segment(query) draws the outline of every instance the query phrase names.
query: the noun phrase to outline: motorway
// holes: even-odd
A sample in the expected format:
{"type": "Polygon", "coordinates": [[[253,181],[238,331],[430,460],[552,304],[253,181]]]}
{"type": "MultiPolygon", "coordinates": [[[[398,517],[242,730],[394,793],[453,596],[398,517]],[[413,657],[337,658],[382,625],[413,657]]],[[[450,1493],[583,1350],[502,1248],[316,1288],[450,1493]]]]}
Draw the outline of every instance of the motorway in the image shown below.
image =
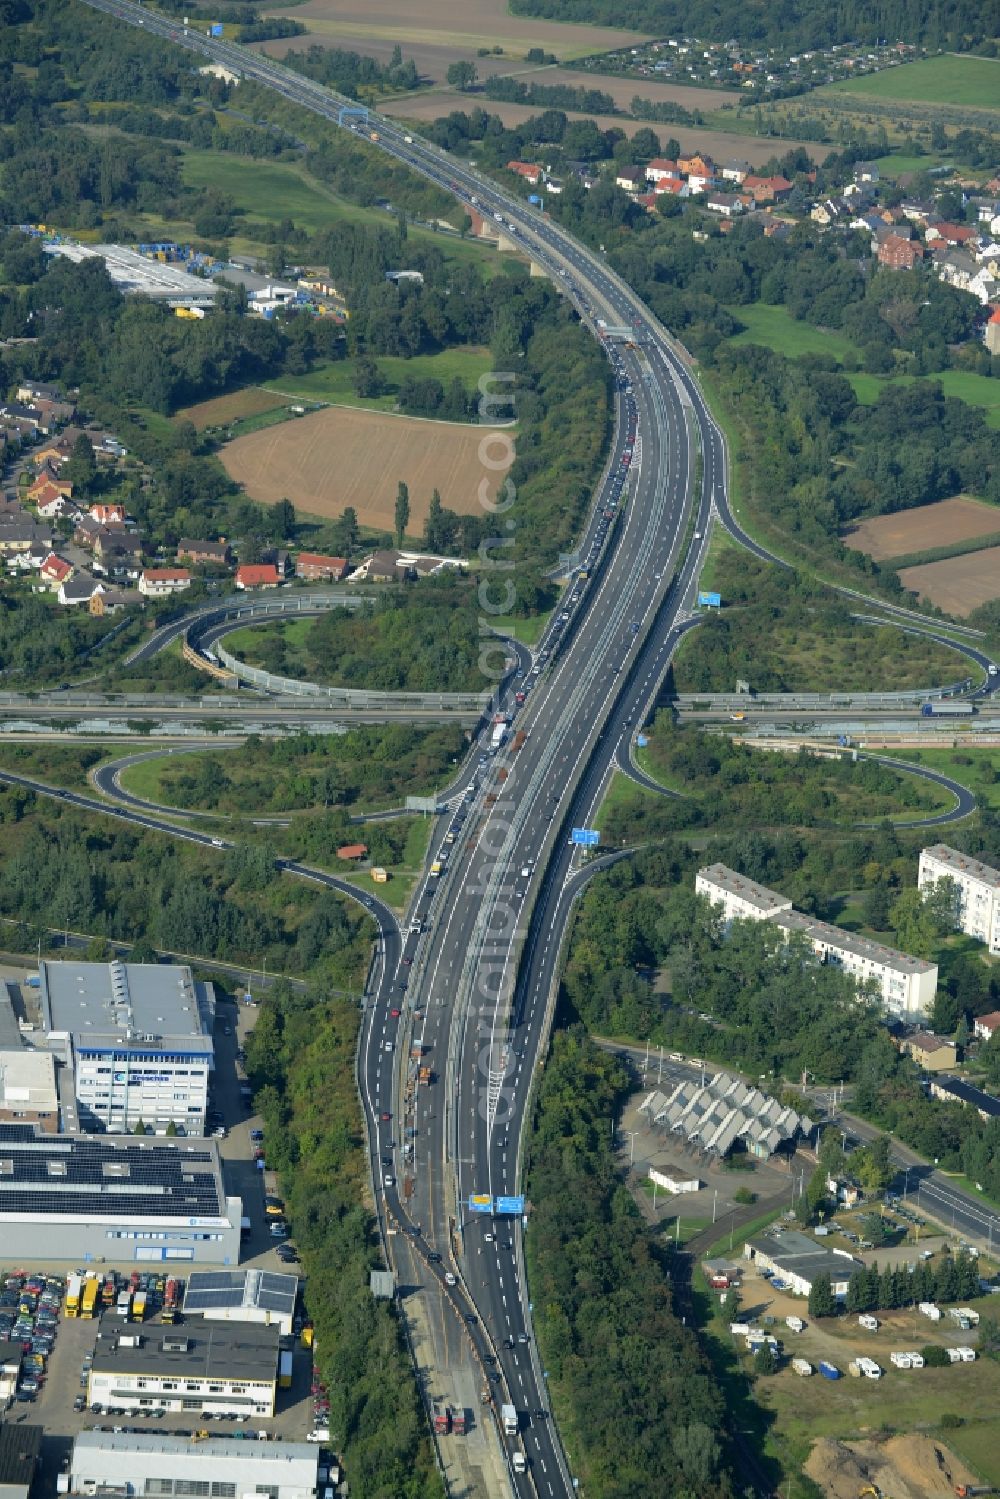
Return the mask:
{"type": "MultiPolygon", "coordinates": [[[[520,1152],[533,1082],[547,1043],[559,945],[577,887],[589,872],[567,840],[570,826],[591,824],[619,745],[651,701],[689,610],[715,516],[760,555],[728,512],[724,446],[686,361],[636,296],[593,254],[519,200],[386,120],[372,117],[381,148],[499,223],[564,290],[595,335],[603,323],[633,330],[625,347],[608,349],[616,380],[616,424],[608,467],[580,553],[591,575],[572,584],[563,615],[553,620],[529,671],[517,679],[525,701],[516,705],[512,727],[525,736],[518,747],[475,763],[459,808],[439,825],[431,852],[443,869],[430,868],[416,892],[402,945],[393,922],[383,923],[362,1030],[359,1069],[381,1225],[409,1242],[392,1257],[438,1304],[445,1358],[518,1408],[518,1435],[504,1442],[508,1485],[517,1495],[570,1496],[575,1486],[548,1405],[532,1333],[523,1259],[523,1220],[468,1211],[472,1194],[515,1196],[520,1185],[520,1152]],[[421,1083],[409,1058],[415,1041],[433,1070],[433,1081],[421,1083]],[[695,494],[695,433],[702,453],[702,483],[695,494]]],[[[94,7],[182,42],[331,120],[339,118],[343,101],[265,57],[198,35],[125,0],[88,0],[94,7]]]]}

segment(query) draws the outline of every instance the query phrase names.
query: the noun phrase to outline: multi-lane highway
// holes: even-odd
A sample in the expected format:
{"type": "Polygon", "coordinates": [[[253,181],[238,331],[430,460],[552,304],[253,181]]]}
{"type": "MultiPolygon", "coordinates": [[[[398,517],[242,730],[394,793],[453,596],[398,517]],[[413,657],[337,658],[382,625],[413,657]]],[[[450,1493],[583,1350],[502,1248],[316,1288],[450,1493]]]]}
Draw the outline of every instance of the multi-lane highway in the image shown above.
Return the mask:
{"type": "Polygon", "coordinates": [[[508,1399],[518,1411],[518,1434],[503,1441],[508,1483],[518,1495],[569,1496],[574,1486],[549,1408],[534,1344],[523,1266],[521,1218],[470,1212],[470,1198],[515,1196],[520,1185],[520,1148],[534,1077],[547,1040],[558,951],[573,898],[586,874],[567,838],[571,826],[591,823],[619,746],[648,706],[686,620],[712,521],[716,518],[755,553],[768,555],[743,535],[727,504],[725,448],[686,359],[631,290],[594,254],[522,202],[384,118],[343,117],[344,100],[262,56],[191,32],[126,0],[87,0],[97,8],[189,46],[330,120],[370,135],[381,148],[489,217],[561,286],[595,336],[607,325],[631,330],[622,347],[609,347],[616,387],[616,422],[608,469],[579,552],[589,577],[576,577],[529,670],[518,677],[512,727],[519,745],[473,761],[458,804],[437,829],[430,868],[416,895],[402,942],[385,919],[362,1029],[359,1078],[370,1133],[373,1179],[383,1228],[398,1228],[408,1247],[393,1256],[439,1306],[445,1358],[467,1365],[490,1388],[495,1406],[508,1399]],[[421,1081],[413,1051],[433,1075],[421,1081]],[[701,483],[695,489],[696,450],[701,454],[701,483]]]}

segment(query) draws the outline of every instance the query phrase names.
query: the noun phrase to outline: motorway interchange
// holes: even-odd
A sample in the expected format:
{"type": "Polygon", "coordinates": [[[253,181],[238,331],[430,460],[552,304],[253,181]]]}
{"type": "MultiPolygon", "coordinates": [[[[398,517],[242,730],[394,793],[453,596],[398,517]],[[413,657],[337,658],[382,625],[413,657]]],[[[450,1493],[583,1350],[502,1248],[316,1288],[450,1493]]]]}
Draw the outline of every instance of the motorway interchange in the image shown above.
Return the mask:
{"type": "MultiPolygon", "coordinates": [[[[509,1488],[519,1495],[570,1496],[574,1483],[552,1419],[532,1331],[522,1249],[523,1220],[469,1211],[471,1198],[516,1197],[533,1077],[547,1042],[560,946],[574,899],[598,863],[581,866],[568,830],[591,825],[610,774],[651,705],[690,613],[713,522],[758,556],[770,555],[744,534],[728,508],[725,445],[682,352],[604,261],[528,206],[387,119],[371,116],[365,127],[382,149],[489,217],[562,287],[596,337],[608,326],[630,330],[620,345],[604,340],[616,374],[616,421],[608,462],[578,555],[587,580],[578,579],[528,667],[520,666],[507,700],[514,728],[525,736],[501,781],[499,756],[475,756],[432,840],[431,865],[415,893],[404,933],[388,906],[364,896],[380,927],[361,1033],[359,1077],[370,1140],[373,1183],[382,1231],[393,1229],[392,1258],[401,1281],[423,1288],[429,1316],[441,1319],[441,1341],[492,1394],[494,1407],[509,1401],[519,1411],[517,1437],[500,1437],[509,1488]],[[410,1058],[416,1044],[432,1066],[430,1078],[414,1077],[410,1058]]],[[[342,121],[344,100],[262,56],[189,30],[128,0],[87,0],[95,8],[184,44],[347,128],[361,129],[356,116],[342,121]]],[[[153,829],[201,842],[221,842],[134,808],[115,812],[153,829]]],[[[283,872],[322,881],[359,899],[348,883],[282,860],[283,872]]],[[[64,791],[67,801],[108,811],[95,799],[64,791]]]]}

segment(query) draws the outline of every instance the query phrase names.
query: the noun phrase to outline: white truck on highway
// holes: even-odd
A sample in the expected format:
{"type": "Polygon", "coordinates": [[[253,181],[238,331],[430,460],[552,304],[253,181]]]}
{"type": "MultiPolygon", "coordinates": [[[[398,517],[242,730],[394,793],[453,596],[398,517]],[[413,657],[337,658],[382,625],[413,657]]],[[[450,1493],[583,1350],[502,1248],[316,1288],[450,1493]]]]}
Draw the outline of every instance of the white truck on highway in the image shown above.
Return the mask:
{"type": "Polygon", "coordinates": [[[513,1404],[505,1403],[501,1406],[501,1421],[505,1436],[516,1436],[518,1431],[518,1417],[516,1409],[513,1404]]]}

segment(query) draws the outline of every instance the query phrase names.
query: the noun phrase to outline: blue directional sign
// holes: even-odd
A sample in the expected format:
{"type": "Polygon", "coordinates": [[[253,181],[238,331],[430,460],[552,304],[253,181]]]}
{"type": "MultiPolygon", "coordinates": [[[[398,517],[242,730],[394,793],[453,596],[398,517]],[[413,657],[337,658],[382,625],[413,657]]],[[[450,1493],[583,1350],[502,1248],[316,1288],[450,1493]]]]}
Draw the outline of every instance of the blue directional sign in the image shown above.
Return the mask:
{"type": "Polygon", "coordinates": [[[477,1213],[492,1214],[493,1210],[493,1197],[489,1194],[471,1194],[468,1199],[468,1210],[472,1213],[477,1213]]]}
{"type": "Polygon", "coordinates": [[[525,1210],[525,1196],[497,1196],[495,1206],[495,1212],[500,1215],[522,1216],[525,1210]]]}
{"type": "Polygon", "coordinates": [[[221,37],[224,33],[223,23],[213,23],[210,28],[211,35],[215,37],[221,37]]]}
{"type": "Polygon", "coordinates": [[[582,847],[595,847],[599,845],[600,839],[600,834],[599,830],[583,828],[573,828],[571,835],[571,842],[582,847]]]}
{"type": "Polygon", "coordinates": [[[713,608],[721,608],[721,595],[717,592],[698,592],[698,605],[713,608]]]}
{"type": "Polygon", "coordinates": [[[636,743],[637,747],[642,748],[647,747],[649,742],[648,736],[639,733],[636,737],[636,743]]]}

